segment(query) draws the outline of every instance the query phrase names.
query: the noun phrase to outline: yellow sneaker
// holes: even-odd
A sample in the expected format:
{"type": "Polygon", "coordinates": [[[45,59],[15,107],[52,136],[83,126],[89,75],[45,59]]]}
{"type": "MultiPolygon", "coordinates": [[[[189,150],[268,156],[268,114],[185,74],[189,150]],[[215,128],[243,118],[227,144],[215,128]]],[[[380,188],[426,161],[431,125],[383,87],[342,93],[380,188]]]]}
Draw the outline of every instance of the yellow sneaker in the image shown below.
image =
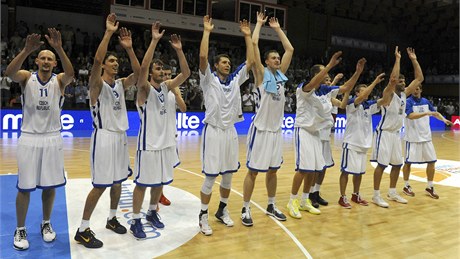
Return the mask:
{"type": "Polygon", "coordinates": [[[319,209],[317,209],[314,207],[313,206],[310,199],[306,198],[308,199],[303,199],[299,207],[299,209],[303,211],[307,211],[312,214],[317,215],[319,215],[321,213],[319,209]]]}
{"type": "Polygon", "coordinates": [[[287,208],[289,212],[289,215],[294,218],[299,219],[302,217],[299,210],[299,200],[297,199],[291,199],[287,205],[287,208]]]}

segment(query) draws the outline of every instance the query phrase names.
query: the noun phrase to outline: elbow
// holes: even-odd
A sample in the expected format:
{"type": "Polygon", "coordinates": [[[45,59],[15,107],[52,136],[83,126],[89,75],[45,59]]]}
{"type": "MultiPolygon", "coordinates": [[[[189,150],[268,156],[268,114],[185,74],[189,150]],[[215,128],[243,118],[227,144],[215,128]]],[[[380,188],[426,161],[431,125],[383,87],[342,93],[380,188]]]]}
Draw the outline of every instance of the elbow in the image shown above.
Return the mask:
{"type": "Polygon", "coordinates": [[[287,52],[289,52],[293,53],[294,51],[294,47],[292,46],[290,46],[284,50],[287,52]]]}

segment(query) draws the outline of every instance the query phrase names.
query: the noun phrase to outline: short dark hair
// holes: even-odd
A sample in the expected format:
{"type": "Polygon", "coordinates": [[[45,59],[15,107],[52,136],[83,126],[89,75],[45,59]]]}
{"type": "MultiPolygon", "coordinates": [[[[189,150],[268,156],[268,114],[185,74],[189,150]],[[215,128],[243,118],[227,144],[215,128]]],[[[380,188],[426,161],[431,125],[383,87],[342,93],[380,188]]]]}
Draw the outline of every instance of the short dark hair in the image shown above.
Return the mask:
{"type": "Polygon", "coordinates": [[[312,78],[321,71],[321,67],[325,67],[324,66],[320,64],[315,64],[317,65],[312,66],[310,70],[310,74],[311,78],[312,78]]]}
{"type": "Polygon", "coordinates": [[[354,89],[354,93],[357,94],[360,90],[361,88],[365,88],[368,86],[364,84],[359,84],[357,85],[356,85],[354,89]]]}
{"type": "Polygon", "coordinates": [[[108,58],[110,57],[108,56],[113,56],[117,58],[118,58],[116,53],[112,51],[108,51],[105,56],[103,60],[103,65],[108,58]]]}
{"type": "Polygon", "coordinates": [[[399,74],[399,79],[405,79],[405,76],[403,74],[399,74]]]}
{"type": "Polygon", "coordinates": [[[220,54],[214,57],[214,64],[218,64],[220,62],[221,58],[226,58],[231,61],[230,57],[228,56],[230,55],[224,54],[220,54]]]}
{"type": "Polygon", "coordinates": [[[267,60],[268,59],[270,54],[273,53],[278,53],[278,51],[273,49],[271,50],[269,50],[264,53],[264,60],[267,60]]]}
{"type": "Polygon", "coordinates": [[[163,64],[163,70],[171,70],[171,66],[167,64],[163,64]]]}
{"type": "Polygon", "coordinates": [[[152,71],[154,63],[155,64],[159,66],[164,67],[164,65],[163,61],[162,61],[159,59],[153,59],[153,60],[150,65],[150,71],[152,71]]]}

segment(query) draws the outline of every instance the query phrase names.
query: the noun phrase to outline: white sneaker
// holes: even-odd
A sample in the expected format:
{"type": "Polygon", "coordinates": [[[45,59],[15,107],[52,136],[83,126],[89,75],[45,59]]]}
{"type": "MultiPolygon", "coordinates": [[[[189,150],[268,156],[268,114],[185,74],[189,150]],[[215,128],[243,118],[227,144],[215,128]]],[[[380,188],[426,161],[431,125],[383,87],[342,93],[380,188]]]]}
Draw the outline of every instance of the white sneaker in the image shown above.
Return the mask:
{"type": "Polygon", "coordinates": [[[208,215],[209,214],[205,213],[200,216],[200,217],[199,223],[201,230],[202,233],[207,236],[212,235],[212,230],[208,223],[208,215]]]}
{"type": "Polygon", "coordinates": [[[318,215],[322,212],[321,211],[313,206],[310,199],[306,198],[308,199],[303,199],[301,202],[299,209],[303,211],[307,211],[312,214],[317,215],[318,215]]]}
{"type": "Polygon", "coordinates": [[[46,222],[46,223],[43,224],[42,222],[41,227],[41,231],[42,237],[45,242],[51,242],[55,240],[56,238],[56,234],[53,229],[50,222],[46,222]]]}
{"type": "Polygon", "coordinates": [[[398,203],[407,204],[408,202],[407,200],[403,198],[397,193],[392,193],[394,194],[388,193],[387,196],[388,199],[391,200],[398,202],[398,203]]]}
{"type": "Polygon", "coordinates": [[[217,219],[228,227],[232,227],[234,224],[233,220],[230,218],[229,213],[227,207],[225,207],[221,212],[217,211],[215,215],[217,219]]]}
{"type": "Polygon", "coordinates": [[[19,250],[25,250],[29,248],[29,243],[27,239],[27,234],[26,229],[24,226],[22,229],[18,228],[15,230],[14,237],[14,249],[19,250]]]}
{"type": "Polygon", "coordinates": [[[380,196],[373,196],[372,199],[373,203],[374,203],[379,206],[384,208],[388,208],[389,206],[389,204],[383,200],[384,199],[380,196]]]}

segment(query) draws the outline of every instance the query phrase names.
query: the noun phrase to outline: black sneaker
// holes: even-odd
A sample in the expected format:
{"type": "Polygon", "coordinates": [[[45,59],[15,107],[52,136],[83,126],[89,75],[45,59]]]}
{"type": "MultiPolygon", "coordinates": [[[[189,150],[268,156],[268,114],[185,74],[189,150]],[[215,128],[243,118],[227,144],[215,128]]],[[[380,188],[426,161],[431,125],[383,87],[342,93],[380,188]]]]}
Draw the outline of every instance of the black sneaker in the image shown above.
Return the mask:
{"type": "Polygon", "coordinates": [[[316,192],[312,193],[310,193],[309,196],[309,198],[313,207],[315,208],[319,208],[319,204],[318,204],[316,196],[316,192]]]}
{"type": "Polygon", "coordinates": [[[94,237],[96,236],[95,235],[94,232],[89,229],[91,228],[86,228],[84,232],[79,232],[78,228],[75,236],[74,239],[74,240],[83,245],[87,248],[100,248],[103,246],[103,242],[94,237]]]}
{"type": "Polygon", "coordinates": [[[280,221],[286,221],[286,216],[278,209],[277,208],[275,204],[269,204],[267,208],[266,213],[267,215],[271,216],[280,221]]]}
{"type": "Polygon", "coordinates": [[[253,222],[251,214],[250,208],[243,207],[242,209],[241,216],[242,223],[244,226],[248,226],[248,227],[253,225],[253,222]]]}
{"type": "Polygon", "coordinates": [[[114,216],[111,220],[107,219],[107,221],[106,228],[111,230],[119,234],[123,234],[127,233],[127,229],[122,225],[118,221],[116,216],[114,216]]]}
{"type": "Polygon", "coordinates": [[[323,206],[327,206],[328,205],[328,201],[324,200],[320,195],[319,190],[318,192],[314,192],[316,200],[317,203],[323,206]]]}

